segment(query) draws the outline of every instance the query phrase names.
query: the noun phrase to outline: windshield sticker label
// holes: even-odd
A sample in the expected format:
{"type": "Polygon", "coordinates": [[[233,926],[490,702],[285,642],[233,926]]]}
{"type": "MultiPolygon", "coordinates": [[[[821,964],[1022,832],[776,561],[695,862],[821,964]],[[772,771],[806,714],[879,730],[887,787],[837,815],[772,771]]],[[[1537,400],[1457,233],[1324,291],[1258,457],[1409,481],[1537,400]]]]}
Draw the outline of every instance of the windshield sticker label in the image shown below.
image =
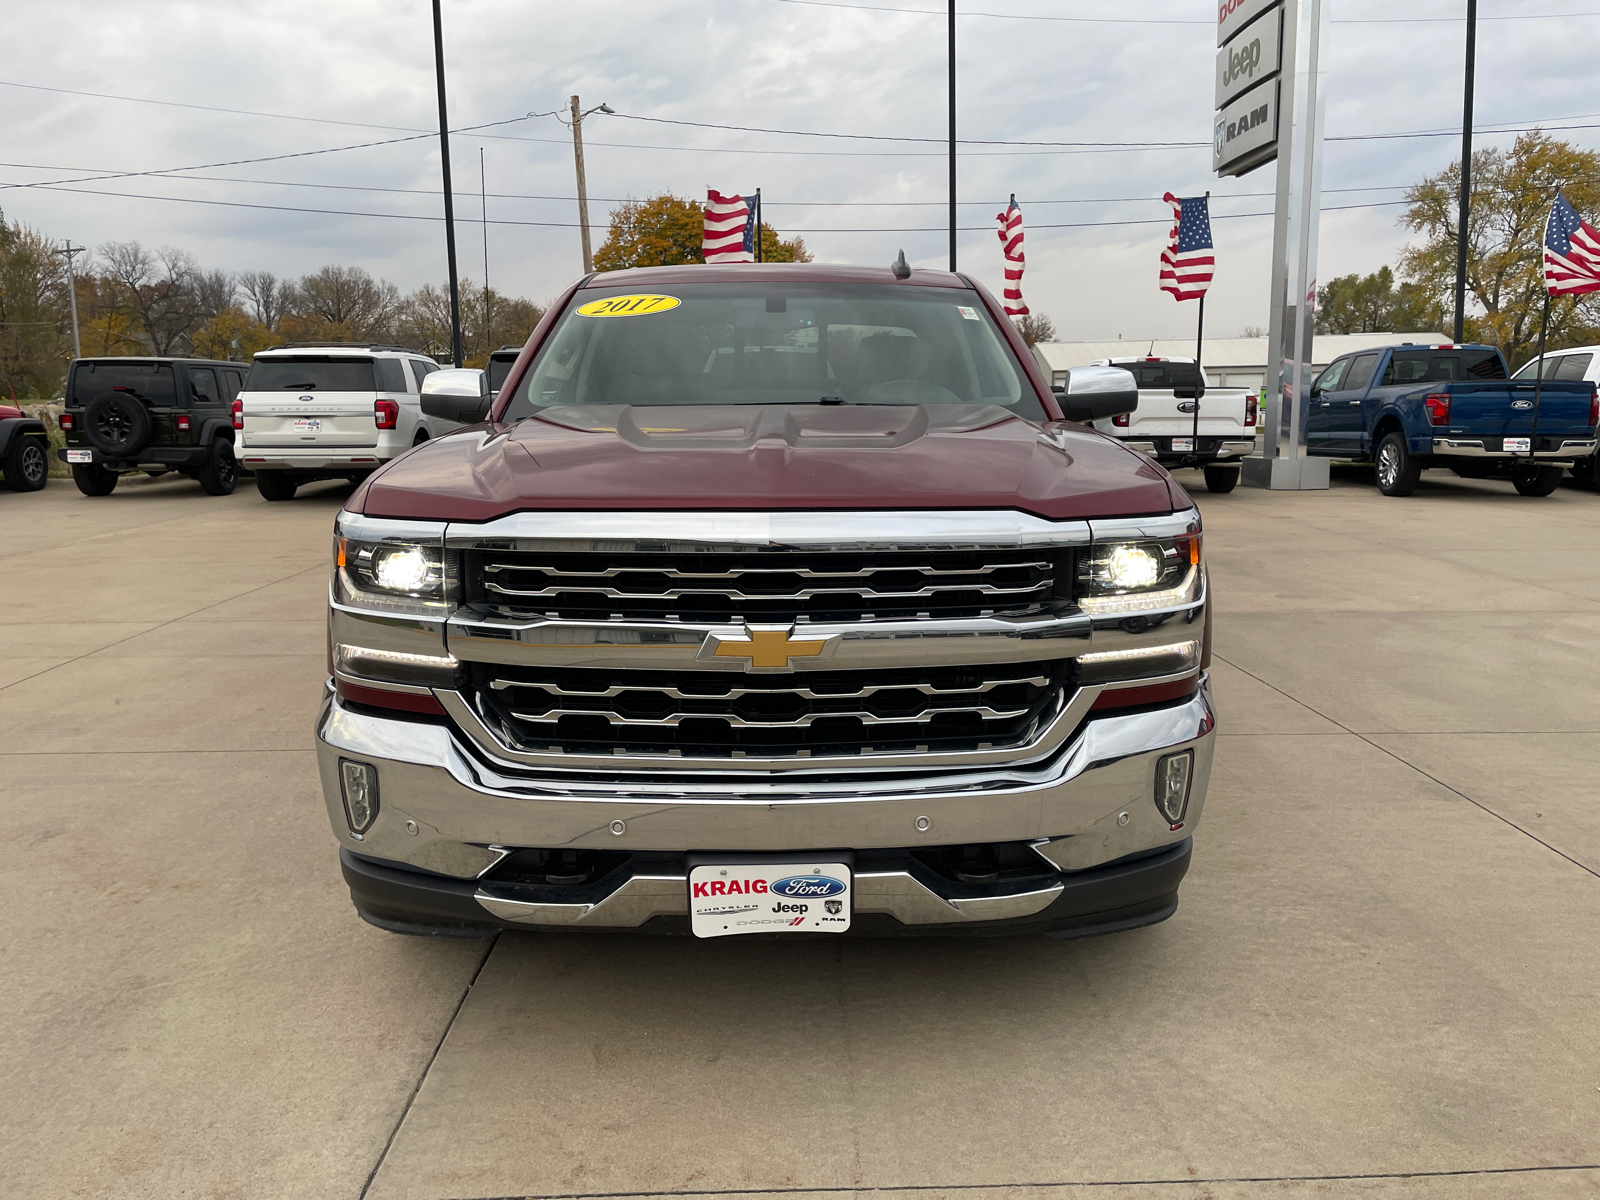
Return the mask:
{"type": "Polygon", "coordinates": [[[964,319],[976,321],[980,319],[979,315],[974,308],[966,306],[957,306],[959,312],[964,319]]]}
{"type": "Polygon", "coordinates": [[[589,302],[577,308],[577,315],[593,317],[609,317],[647,315],[667,311],[678,307],[681,302],[678,297],[656,294],[636,294],[613,297],[589,302]]]}

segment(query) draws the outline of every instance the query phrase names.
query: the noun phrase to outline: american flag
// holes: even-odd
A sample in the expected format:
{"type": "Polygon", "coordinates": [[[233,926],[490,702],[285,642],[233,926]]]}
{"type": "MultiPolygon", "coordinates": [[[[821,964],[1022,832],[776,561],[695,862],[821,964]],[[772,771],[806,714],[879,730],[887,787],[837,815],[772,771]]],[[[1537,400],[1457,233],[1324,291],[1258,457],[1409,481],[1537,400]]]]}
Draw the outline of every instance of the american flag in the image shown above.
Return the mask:
{"type": "Polygon", "coordinates": [[[1006,314],[1011,317],[1029,315],[1029,310],[1023,301],[1021,283],[1025,265],[1023,246],[1024,238],[1022,215],[1013,194],[1007,209],[996,216],[999,224],[998,236],[1002,245],[1005,262],[1004,271],[1003,307],[1006,314]]]}
{"type": "Polygon", "coordinates": [[[725,195],[709,188],[705,206],[702,244],[704,261],[708,263],[737,263],[754,261],[756,214],[755,198],[738,195],[725,195]]]}
{"type": "Polygon", "coordinates": [[[1568,201],[1558,192],[1555,198],[1547,225],[1543,258],[1545,284],[1550,296],[1586,293],[1600,290],[1600,235],[1582,219],[1568,201]]]}
{"type": "Polygon", "coordinates": [[[1161,254],[1160,289],[1169,292],[1179,301],[1202,298],[1207,290],[1214,274],[1214,253],[1209,220],[1208,197],[1178,198],[1168,192],[1162,198],[1173,207],[1174,223],[1167,246],[1161,254]]]}

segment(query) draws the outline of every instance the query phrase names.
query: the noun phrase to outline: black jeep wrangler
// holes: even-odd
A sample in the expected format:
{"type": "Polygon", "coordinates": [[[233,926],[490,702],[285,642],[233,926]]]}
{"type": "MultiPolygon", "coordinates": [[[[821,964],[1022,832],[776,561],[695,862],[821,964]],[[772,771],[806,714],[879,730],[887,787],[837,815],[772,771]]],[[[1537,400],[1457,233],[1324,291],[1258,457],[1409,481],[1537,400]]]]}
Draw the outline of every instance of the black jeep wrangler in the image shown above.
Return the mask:
{"type": "Polygon", "coordinates": [[[75,360],[70,368],[61,423],[67,446],[57,452],[71,467],[75,483],[86,496],[103,496],[112,492],[120,475],[142,470],[154,476],[174,470],[197,480],[209,495],[228,495],[236,489],[239,468],[234,453],[234,419],[231,406],[243,385],[245,364],[191,359],[114,357],[75,360]]]}

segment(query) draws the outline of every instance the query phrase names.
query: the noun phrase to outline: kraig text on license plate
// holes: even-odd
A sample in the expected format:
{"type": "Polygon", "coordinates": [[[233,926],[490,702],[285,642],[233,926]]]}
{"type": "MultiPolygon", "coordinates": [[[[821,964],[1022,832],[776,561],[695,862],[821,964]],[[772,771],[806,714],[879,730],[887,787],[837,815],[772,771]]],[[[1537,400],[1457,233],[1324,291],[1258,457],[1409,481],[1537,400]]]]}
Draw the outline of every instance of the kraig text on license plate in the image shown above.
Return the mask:
{"type": "Polygon", "coordinates": [[[850,927],[852,912],[851,869],[847,864],[790,859],[784,862],[767,861],[729,862],[696,865],[690,869],[688,884],[692,933],[701,938],[757,933],[844,932],[850,927]]]}

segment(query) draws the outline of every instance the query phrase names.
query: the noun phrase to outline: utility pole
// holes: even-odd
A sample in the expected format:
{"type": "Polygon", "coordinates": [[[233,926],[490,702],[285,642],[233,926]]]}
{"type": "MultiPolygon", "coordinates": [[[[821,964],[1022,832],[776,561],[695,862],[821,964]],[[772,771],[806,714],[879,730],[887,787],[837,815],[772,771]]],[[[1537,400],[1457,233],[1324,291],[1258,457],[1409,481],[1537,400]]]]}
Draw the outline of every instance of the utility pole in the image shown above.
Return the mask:
{"type": "Polygon", "coordinates": [[[486,171],[484,159],[484,150],[480,146],[480,192],[484,266],[483,288],[484,292],[484,337],[486,354],[493,352],[491,301],[487,228],[486,189],[486,171]]]}
{"type": "Polygon", "coordinates": [[[956,0],[948,0],[948,160],[949,182],[949,270],[954,273],[957,269],[957,199],[956,116],[956,0]]]}
{"type": "Polygon", "coordinates": [[[452,366],[462,366],[463,350],[461,326],[450,158],[449,131],[447,111],[445,73],[440,0],[433,0],[432,8],[435,50],[443,183],[443,189],[452,331],[452,366]]]}
{"type": "Polygon", "coordinates": [[[595,112],[610,114],[614,111],[605,103],[585,112],[581,109],[579,96],[570,96],[571,127],[573,135],[583,268],[586,275],[593,271],[590,228],[587,203],[586,175],[581,131],[583,118],[595,112]]]}
{"type": "Polygon", "coordinates": [[[1464,88],[1464,103],[1460,181],[1457,259],[1454,301],[1455,305],[1453,342],[1459,344],[1464,340],[1464,324],[1468,251],[1472,132],[1475,71],[1475,41],[1478,0],[1467,0],[1464,88]]]}
{"type": "Polygon", "coordinates": [[[69,287],[69,299],[74,345],[74,358],[82,358],[79,332],[79,323],[76,302],[75,274],[73,268],[73,260],[75,255],[86,251],[87,247],[74,247],[69,239],[62,248],[55,250],[54,254],[65,258],[69,287]]]}

